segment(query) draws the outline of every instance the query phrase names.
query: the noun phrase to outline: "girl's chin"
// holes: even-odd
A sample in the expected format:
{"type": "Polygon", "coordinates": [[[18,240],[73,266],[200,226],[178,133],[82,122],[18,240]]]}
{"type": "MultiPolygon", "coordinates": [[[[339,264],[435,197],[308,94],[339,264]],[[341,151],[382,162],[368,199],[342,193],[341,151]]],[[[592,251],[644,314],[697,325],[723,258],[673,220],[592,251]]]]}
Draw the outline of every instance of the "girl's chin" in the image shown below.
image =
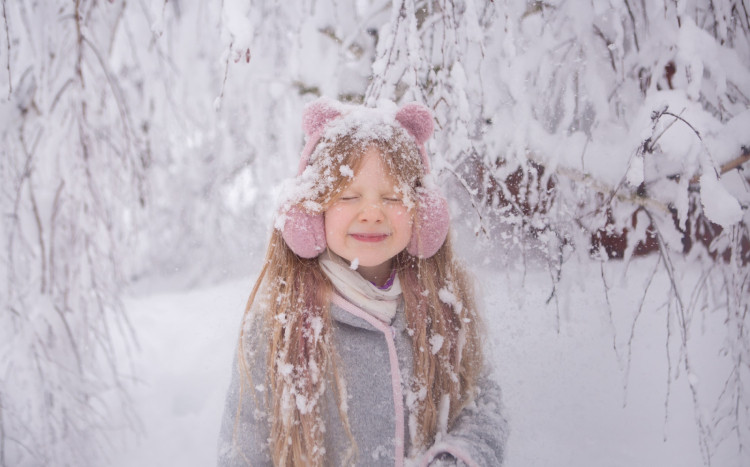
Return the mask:
{"type": "Polygon", "coordinates": [[[347,260],[351,263],[356,262],[358,268],[374,268],[384,266],[388,266],[392,258],[382,259],[384,258],[372,258],[359,256],[347,260]]]}

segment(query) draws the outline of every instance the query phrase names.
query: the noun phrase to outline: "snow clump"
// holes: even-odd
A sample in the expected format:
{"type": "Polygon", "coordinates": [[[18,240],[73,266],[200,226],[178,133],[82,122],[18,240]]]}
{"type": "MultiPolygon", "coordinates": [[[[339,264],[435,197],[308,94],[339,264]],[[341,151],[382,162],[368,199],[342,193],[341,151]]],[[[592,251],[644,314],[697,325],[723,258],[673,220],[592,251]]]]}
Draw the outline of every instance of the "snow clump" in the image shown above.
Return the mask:
{"type": "Polygon", "coordinates": [[[429,341],[431,348],[431,353],[434,355],[438,353],[442,346],[444,341],[444,337],[441,335],[437,334],[432,336],[429,340],[429,341]]]}
{"type": "Polygon", "coordinates": [[[715,174],[709,171],[705,173],[700,177],[701,194],[701,202],[705,213],[708,219],[726,229],[741,221],[743,216],[742,209],[739,203],[720,183],[715,174]]]}
{"type": "Polygon", "coordinates": [[[448,287],[442,287],[438,292],[438,296],[441,301],[446,304],[451,306],[456,313],[461,313],[463,306],[460,300],[450,291],[448,287]]]}

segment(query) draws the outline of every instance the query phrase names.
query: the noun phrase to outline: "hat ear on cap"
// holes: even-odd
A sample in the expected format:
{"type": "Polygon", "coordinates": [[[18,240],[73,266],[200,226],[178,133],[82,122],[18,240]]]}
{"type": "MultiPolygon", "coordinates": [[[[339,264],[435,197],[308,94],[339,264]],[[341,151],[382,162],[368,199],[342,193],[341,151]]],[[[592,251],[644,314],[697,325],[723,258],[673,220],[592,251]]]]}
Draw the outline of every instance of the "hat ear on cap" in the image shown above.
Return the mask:
{"type": "Polygon", "coordinates": [[[325,98],[321,98],[309,103],[303,110],[302,122],[303,130],[306,136],[310,136],[319,133],[326,125],[330,121],[341,116],[341,112],[333,102],[325,98]]]}
{"type": "Polygon", "coordinates": [[[434,130],[434,122],[431,111],[423,105],[418,103],[410,103],[403,106],[396,114],[395,118],[416,140],[419,145],[424,144],[432,134],[434,130]]]}

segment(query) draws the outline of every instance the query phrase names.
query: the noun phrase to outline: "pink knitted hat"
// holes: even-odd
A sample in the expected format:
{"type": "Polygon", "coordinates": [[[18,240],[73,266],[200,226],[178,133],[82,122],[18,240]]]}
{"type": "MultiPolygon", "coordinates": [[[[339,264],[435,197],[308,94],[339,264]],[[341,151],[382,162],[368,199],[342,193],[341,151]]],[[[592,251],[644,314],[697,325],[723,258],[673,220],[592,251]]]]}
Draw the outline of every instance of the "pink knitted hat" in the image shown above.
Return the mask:
{"type": "MultiPolygon", "coordinates": [[[[449,213],[446,200],[434,189],[419,188],[414,228],[407,250],[412,255],[424,258],[434,255],[444,242],[450,226],[449,213]]],[[[309,212],[298,206],[293,206],[286,212],[282,233],[284,240],[294,253],[303,258],[314,258],[325,250],[326,244],[323,214],[309,212]]],[[[350,110],[363,108],[345,105],[325,98],[321,98],[307,105],[304,110],[302,124],[307,140],[302,152],[298,169],[298,176],[302,174],[309,163],[309,159],[321,137],[333,121],[342,118],[346,119],[350,110]]],[[[403,106],[395,114],[394,121],[406,130],[416,141],[421,156],[425,175],[430,172],[429,159],[426,152],[425,143],[434,132],[434,123],[431,112],[421,104],[411,103],[403,106]]]]}

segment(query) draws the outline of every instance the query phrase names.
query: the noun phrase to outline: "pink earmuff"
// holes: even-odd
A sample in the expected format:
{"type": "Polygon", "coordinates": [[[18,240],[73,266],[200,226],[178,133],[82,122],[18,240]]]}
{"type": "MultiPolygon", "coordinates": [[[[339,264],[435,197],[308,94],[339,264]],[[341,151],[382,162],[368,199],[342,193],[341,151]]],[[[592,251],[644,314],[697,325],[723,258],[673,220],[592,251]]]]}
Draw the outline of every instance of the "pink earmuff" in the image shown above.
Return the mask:
{"type": "Polygon", "coordinates": [[[419,200],[410,242],[407,247],[408,253],[419,258],[428,258],[434,255],[444,243],[450,227],[450,217],[446,199],[436,190],[428,189],[419,189],[419,200]]]}
{"type": "MultiPolygon", "coordinates": [[[[407,248],[409,254],[422,258],[428,258],[434,255],[444,243],[450,226],[450,217],[446,199],[436,190],[421,188],[418,191],[419,200],[411,240],[407,248]]],[[[286,217],[282,232],[283,238],[293,252],[303,258],[315,258],[325,250],[326,244],[323,213],[310,213],[298,206],[294,206],[284,213],[286,217]]],[[[303,129],[308,139],[303,150],[297,175],[302,173],[308,164],[311,155],[327,124],[331,121],[343,115],[341,105],[326,99],[319,99],[306,106],[303,115],[303,129]]],[[[414,137],[418,145],[426,175],[430,170],[429,161],[424,144],[434,131],[434,124],[431,112],[423,104],[411,103],[402,107],[395,115],[396,121],[414,137]]]]}
{"type": "Polygon", "coordinates": [[[310,213],[298,206],[292,206],[286,214],[286,218],[282,234],[283,239],[294,253],[303,258],[314,258],[321,254],[326,248],[326,243],[324,223],[324,216],[319,213],[310,213]]]}

